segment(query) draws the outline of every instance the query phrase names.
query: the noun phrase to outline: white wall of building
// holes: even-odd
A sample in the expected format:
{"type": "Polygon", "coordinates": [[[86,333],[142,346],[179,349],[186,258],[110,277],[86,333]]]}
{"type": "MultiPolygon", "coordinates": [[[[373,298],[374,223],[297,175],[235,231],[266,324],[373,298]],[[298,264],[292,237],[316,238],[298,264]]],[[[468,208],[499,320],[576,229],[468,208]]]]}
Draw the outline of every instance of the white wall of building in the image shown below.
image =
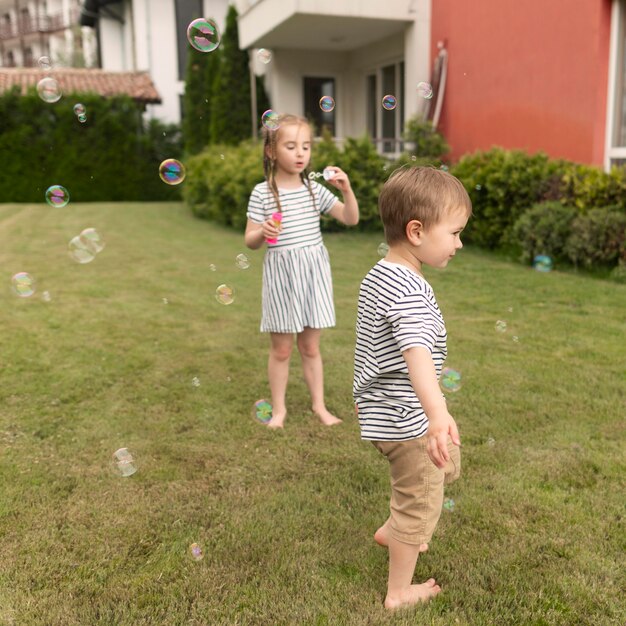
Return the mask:
{"type": "MultiPolygon", "coordinates": [[[[147,106],[147,116],[167,122],[178,123],[180,119],[180,97],[184,91],[184,81],[178,77],[178,38],[174,0],[125,0],[122,9],[124,25],[101,13],[100,29],[102,69],[114,71],[148,71],[162,99],[162,104],[147,106]]],[[[203,0],[204,17],[212,17],[223,33],[229,0],[203,0]]],[[[110,5],[111,10],[118,12],[122,5],[110,5]]],[[[186,37],[186,29],[180,36],[186,37]]]]}

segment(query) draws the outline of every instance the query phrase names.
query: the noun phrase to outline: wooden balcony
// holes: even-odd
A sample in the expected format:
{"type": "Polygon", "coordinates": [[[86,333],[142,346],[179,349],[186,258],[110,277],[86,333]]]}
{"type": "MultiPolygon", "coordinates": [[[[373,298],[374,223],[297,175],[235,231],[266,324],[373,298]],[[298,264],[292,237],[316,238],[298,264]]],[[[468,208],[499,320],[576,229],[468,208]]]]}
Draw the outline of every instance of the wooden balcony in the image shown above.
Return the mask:
{"type": "Polygon", "coordinates": [[[30,16],[21,16],[15,21],[7,22],[5,21],[0,23],[0,40],[5,41],[20,38],[30,34],[41,33],[52,33],[64,30],[78,23],[78,10],[72,9],[68,20],[62,12],[46,15],[42,14],[30,16]]]}

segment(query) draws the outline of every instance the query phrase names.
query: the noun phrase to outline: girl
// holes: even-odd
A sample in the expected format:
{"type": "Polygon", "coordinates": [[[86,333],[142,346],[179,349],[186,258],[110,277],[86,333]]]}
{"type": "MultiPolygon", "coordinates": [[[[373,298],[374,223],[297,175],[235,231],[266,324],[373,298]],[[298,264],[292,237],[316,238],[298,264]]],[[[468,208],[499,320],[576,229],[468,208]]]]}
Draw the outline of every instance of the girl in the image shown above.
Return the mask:
{"type": "Polygon", "coordinates": [[[264,129],[263,164],[266,181],[253,188],[248,206],[245,242],[250,249],[258,249],[268,240],[263,270],[262,311],[261,332],[270,332],[270,351],[268,363],[268,373],[273,405],[272,417],[268,424],[269,428],[282,428],[287,414],[285,398],[294,333],[302,360],[304,376],[312,398],[312,410],[326,426],[342,422],[327,410],[324,399],[323,368],[319,347],[321,329],[335,325],[335,318],[329,257],[320,232],[320,214],[329,214],[347,225],[357,225],[359,217],[358,204],[346,174],[338,167],[328,166],[334,174],[329,182],[343,193],[344,202],[339,201],[327,188],[307,178],[307,168],[311,158],[312,131],[306,119],[292,115],[279,115],[277,131],[264,129]],[[280,224],[271,217],[276,213],[283,215],[280,224]]]}

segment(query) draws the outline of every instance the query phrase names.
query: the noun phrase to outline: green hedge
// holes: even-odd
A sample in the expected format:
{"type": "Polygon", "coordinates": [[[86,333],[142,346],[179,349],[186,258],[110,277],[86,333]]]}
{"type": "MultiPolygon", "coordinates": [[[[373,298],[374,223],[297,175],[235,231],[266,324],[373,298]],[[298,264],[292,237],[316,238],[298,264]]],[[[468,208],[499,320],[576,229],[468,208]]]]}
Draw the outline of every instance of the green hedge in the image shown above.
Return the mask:
{"type": "MultiPolygon", "coordinates": [[[[260,143],[245,141],[236,146],[214,145],[199,154],[188,158],[186,162],[187,178],[183,187],[183,196],[195,215],[237,228],[244,228],[249,195],[256,184],[264,180],[262,168],[262,148],[260,143]]],[[[383,184],[396,168],[408,164],[433,164],[438,166],[441,162],[428,157],[403,154],[398,160],[391,162],[379,154],[368,137],[346,139],[342,148],[338,148],[331,136],[327,135],[313,147],[310,172],[321,172],[326,165],[336,165],[348,174],[351,184],[359,203],[360,219],[357,229],[364,231],[380,231],[382,227],[378,212],[378,197],[383,184]]],[[[322,227],[326,232],[348,228],[332,218],[323,217],[322,227]]],[[[325,185],[340,198],[340,192],[321,178],[317,178],[318,183],[325,185]]]]}
{"type": "Polygon", "coordinates": [[[66,94],[55,104],[43,103],[34,90],[22,97],[15,89],[0,96],[0,154],[4,156],[0,176],[0,202],[43,202],[46,189],[56,183],[67,188],[72,201],[167,200],[180,198],[180,189],[164,184],[158,176],[158,165],[166,158],[181,158],[180,134],[177,127],[154,121],[143,125],[140,106],[128,97],[103,98],[94,94],[66,94]],[[87,110],[87,121],[81,124],[72,110],[77,101],[83,103],[87,110]]]}
{"type": "Polygon", "coordinates": [[[472,200],[473,206],[473,215],[465,232],[466,240],[485,248],[494,249],[504,246],[510,241],[512,227],[519,216],[527,209],[543,199],[550,188],[553,177],[558,173],[559,166],[558,162],[550,161],[547,155],[540,153],[529,155],[521,151],[507,151],[500,148],[495,148],[486,152],[479,151],[463,157],[450,171],[463,182],[472,200]]]}

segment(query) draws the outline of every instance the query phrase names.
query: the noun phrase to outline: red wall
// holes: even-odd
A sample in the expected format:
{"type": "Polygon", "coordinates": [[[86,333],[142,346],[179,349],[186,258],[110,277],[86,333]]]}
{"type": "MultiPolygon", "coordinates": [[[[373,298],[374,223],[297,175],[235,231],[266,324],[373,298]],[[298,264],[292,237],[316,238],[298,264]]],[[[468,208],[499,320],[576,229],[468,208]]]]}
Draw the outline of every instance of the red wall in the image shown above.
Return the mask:
{"type": "Polygon", "coordinates": [[[532,152],[543,151],[551,156],[602,165],[604,156],[611,0],[432,0],[432,59],[437,53],[437,42],[445,39],[449,56],[448,77],[440,127],[452,148],[452,158],[456,159],[465,153],[498,145],[509,149],[518,148],[532,152]]]}

